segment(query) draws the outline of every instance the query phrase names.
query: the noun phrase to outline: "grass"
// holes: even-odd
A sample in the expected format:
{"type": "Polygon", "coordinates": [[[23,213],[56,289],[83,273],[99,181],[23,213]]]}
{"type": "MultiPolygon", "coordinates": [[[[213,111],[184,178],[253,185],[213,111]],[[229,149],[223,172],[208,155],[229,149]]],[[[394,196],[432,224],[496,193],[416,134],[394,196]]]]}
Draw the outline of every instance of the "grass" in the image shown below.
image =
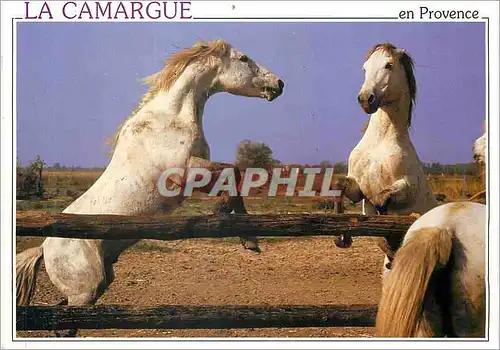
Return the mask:
{"type": "Polygon", "coordinates": [[[462,200],[466,199],[483,190],[485,186],[479,176],[473,176],[469,175],[463,176],[443,176],[435,175],[433,176],[428,176],[428,180],[435,194],[441,194],[445,195],[445,202],[462,200]]]}
{"type": "MultiPolygon", "coordinates": [[[[60,212],[88,189],[101,175],[103,171],[45,171],[43,177],[47,199],[41,200],[17,201],[16,210],[34,210],[60,212]]],[[[484,184],[479,176],[450,176],[428,175],[428,180],[435,194],[440,196],[445,202],[465,200],[484,189],[484,184]]],[[[321,204],[322,199],[314,199],[302,197],[247,197],[245,200],[248,211],[257,213],[266,212],[304,212],[321,209],[329,209],[327,203],[321,204]]],[[[205,214],[212,210],[213,203],[217,200],[213,198],[208,199],[193,197],[185,201],[183,205],[174,211],[172,215],[185,215],[192,216],[205,214]]],[[[357,212],[360,206],[353,204],[349,201],[345,201],[345,210],[357,212]]]]}
{"type": "MultiPolygon", "coordinates": [[[[42,174],[48,199],[40,200],[16,200],[16,210],[28,210],[58,212],[63,210],[90,187],[99,177],[103,173],[99,171],[49,171],[42,174]]],[[[246,197],[245,202],[248,212],[252,214],[308,212],[322,210],[329,211],[328,203],[323,198],[297,197],[246,197]]],[[[429,175],[428,180],[435,194],[443,198],[445,202],[465,200],[485,188],[479,176],[445,176],[429,175]]],[[[195,216],[207,214],[211,212],[215,203],[219,199],[211,197],[190,197],[179,207],[174,210],[171,215],[186,216],[195,216]]],[[[135,245],[132,249],[144,251],[156,251],[171,252],[175,247],[175,243],[150,240],[144,240],[135,245]]],[[[353,213],[361,211],[361,203],[354,204],[346,199],[344,203],[345,211],[353,213]]],[[[239,246],[239,240],[236,236],[216,241],[239,246]]],[[[265,237],[260,240],[267,243],[279,242],[288,238],[284,237],[265,237]]]]}
{"type": "MultiPolygon", "coordinates": [[[[28,210],[61,211],[92,186],[102,173],[102,171],[47,171],[43,173],[43,178],[47,199],[41,200],[17,201],[17,210],[28,210]]],[[[473,176],[449,175],[445,176],[435,175],[428,175],[427,178],[435,194],[443,198],[445,202],[465,200],[484,189],[484,184],[479,176],[473,176]]],[[[249,212],[295,212],[316,210],[321,207],[321,199],[314,199],[302,197],[246,197],[245,201],[249,212]]],[[[216,199],[212,198],[208,199],[194,197],[185,201],[183,205],[174,211],[174,215],[202,215],[211,210],[216,199]]],[[[346,201],[345,209],[357,211],[358,205],[353,205],[350,201],[346,201]]],[[[324,203],[325,209],[328,209],[328,205],[324,203]]]]}
{"type": "Polygon", "coordinates": [[[53,198],[76,199],[89,188],[90,188],[95,181],[102,175],[102,171],[46,171],[42,175],[47,198],[53,198]]]}

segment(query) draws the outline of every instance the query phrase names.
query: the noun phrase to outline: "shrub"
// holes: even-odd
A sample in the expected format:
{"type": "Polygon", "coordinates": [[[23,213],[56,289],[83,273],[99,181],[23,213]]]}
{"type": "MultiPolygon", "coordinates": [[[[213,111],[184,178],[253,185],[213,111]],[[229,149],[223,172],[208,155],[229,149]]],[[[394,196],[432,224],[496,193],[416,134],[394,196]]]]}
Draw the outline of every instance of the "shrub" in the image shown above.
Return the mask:
{"type": "Polygon", "coordinates": [[[16,195],[17,199],[29,199],[34,197],[39,198],[43,198],[45,192],[43,179],[42,174],[45,163],[40,156],[37,156],[36,160],[32,162],[23,168],[19,162],[16,169],[16,195]]]}

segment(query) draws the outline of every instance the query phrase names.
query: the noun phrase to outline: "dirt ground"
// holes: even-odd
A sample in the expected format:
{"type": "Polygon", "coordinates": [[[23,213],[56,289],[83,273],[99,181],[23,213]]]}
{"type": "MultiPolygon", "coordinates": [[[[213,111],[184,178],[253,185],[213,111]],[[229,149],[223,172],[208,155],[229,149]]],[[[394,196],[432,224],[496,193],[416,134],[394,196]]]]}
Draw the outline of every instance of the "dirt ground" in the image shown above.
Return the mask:
{"type": "MultiPolygon", "coordinates": [[[[115,281],[100,299],[98,304],[127,304],[145,306],[156,306],[162,304],[210,305],[273,305],[280,304],[315,305],[338,304],[350,305],[357,304],[377,304],[379,299],[381,288],[380,274],[383,257],[372,238],[357,238],[350,249],[340,249],[335,246],[331,237],[313,237],[301,239],[261,239],[262,252],[259,254],[245,250],[233,239],[221,240],[206,239],[163,242],[145,240],[123,253],[115,265],[115,281]]],[[[118,329],[100,330],[80,330],[78,336],[85,337],[374,337],[374,329],[357,327],[344,328],[291,328],[200,330],[122,330],[118,329]]],[[[50,282],[43,266],[38,279],[34,305],[54,304],[62,299],[61,295],[50,282]]],[[[17,241],[17,252],[40,243],[40,239],[19,237],[17,241]]],[[[18,337],[52,337],[54,333],[38,331],[17,332],[18,337]]]]}

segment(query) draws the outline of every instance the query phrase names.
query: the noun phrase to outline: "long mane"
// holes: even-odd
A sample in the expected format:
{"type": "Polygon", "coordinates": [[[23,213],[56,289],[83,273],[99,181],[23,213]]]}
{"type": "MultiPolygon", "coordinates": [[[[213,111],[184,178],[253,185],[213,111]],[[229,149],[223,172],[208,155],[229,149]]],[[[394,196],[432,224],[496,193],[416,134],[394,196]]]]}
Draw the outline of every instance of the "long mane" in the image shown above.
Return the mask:
{"type": "MultiPolygon", "coordinates": [[[[406,51],[400,56],[399,61],[402,65],[404,69],[408,85],[410,96],[409,108],[408,115],[408,128],[411,126],[412,114],[416,99],[417,88],[416,84],[416,80],[414,74],[414,61],[410,55],[406,51]]],[[[378,50],[382,50],[386,52],[393,57],[395,57],[397,48],[393,44],[389,43],[382,43],[373,46],[368,52],[365,58],[365,61],[368,60],[373,53],[378,50]]]]}
{"type": "Polygon", "coordinates": [[[182,74],[189,65],[195,62],[199,62],[225,56],[229,51],[231,47],[228,43],[223,40],[209,41],[211,42],[198,41],[195,45],[190,48],[185,49],[173,54],[165,60],[165,64],[163,69],[156,73],[143,79],[143,83],[150,86],[148,90],[143,96],[141,100],[131,113],[119,127],[113,138],[107,142],[111,144],[113,151],[117,144],[121,130],[126,122],[140,111],[144,105],[150,101],[161,91],[168,91],[175,82],[182,74]]]}

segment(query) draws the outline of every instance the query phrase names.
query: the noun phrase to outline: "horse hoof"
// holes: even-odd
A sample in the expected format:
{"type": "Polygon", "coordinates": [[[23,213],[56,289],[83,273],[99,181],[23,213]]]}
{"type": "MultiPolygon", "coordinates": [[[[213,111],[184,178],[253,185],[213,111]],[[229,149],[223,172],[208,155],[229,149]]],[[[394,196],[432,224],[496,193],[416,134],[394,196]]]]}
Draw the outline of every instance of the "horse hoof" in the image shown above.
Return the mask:
{"type": "Polygon", "coordinates": [[[348,248],[352,245],[353,241],[351,237],[349,236],[342,235],[339,237],[335,238],[335,240],[334,241],[336,246],[340,248],[348,248]]]}
{"type": "Polygon", "coordinates": [[[261,252],[261,250],[258,244],[258,240],[255,238],[256,239],[252,239],[240,238],[240,241],[243,247],[254,252],[259,253],[261,252]]]}
{"type": "Polygon", "coordinates": [[[252,251],[256,253],[261,253],[261,250],[259,246],[255,246],[249,247],[245,246],[245,249],[247,249],[252,251]]]}

